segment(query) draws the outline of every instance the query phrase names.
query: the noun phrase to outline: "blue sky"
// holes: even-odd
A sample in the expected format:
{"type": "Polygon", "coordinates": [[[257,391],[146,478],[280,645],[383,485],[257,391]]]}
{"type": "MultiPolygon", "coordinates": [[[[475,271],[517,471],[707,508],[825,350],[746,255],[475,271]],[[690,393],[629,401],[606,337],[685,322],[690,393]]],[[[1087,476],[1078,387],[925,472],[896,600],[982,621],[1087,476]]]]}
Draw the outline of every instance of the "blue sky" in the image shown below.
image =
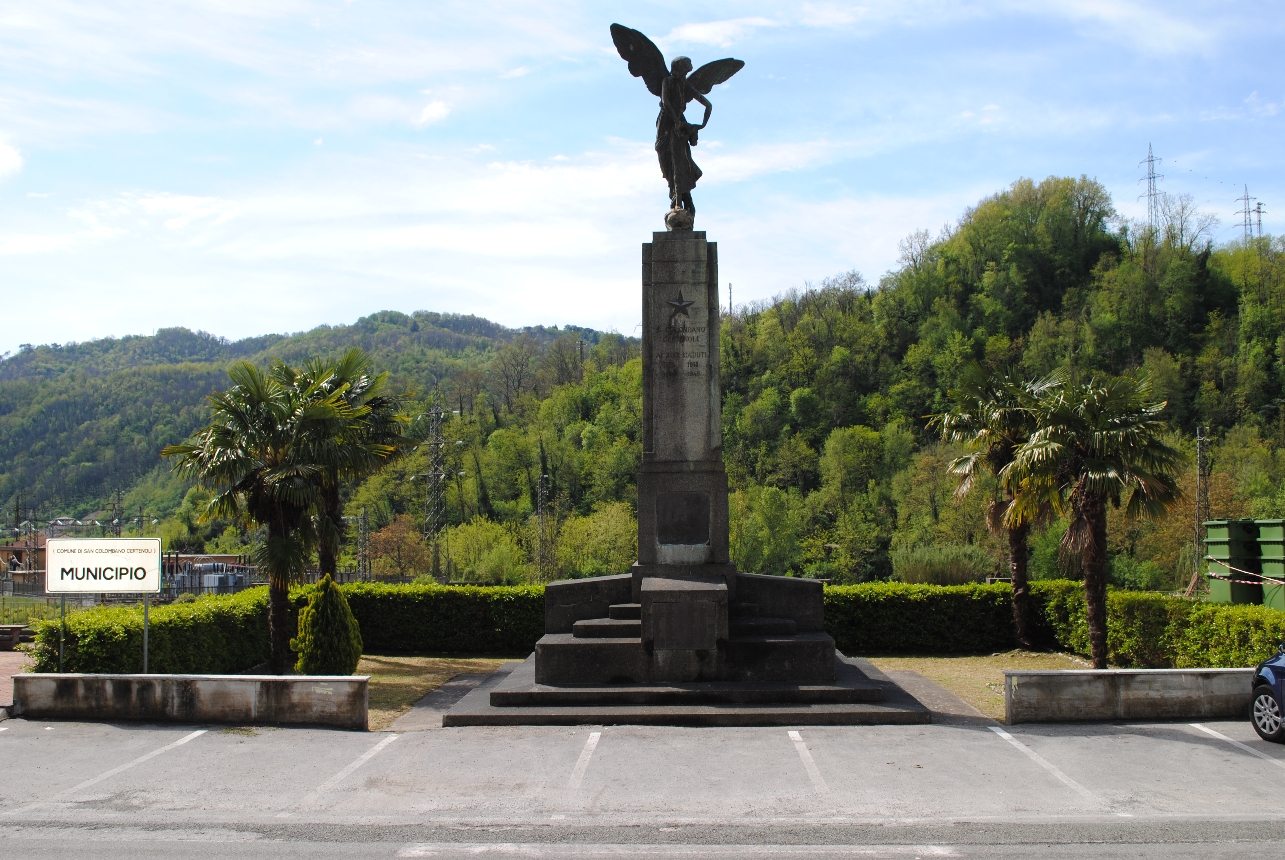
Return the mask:
{"type": "Polygon", "coordinates": [[[0,0],[0,287],[6,306],[0,353],[26,343],[79,341],[179,325],[235,337],[346,322],[380,309],[472,312],[511,325],[573,323],[632,333],[639,321],[639,244],[662,226],[667,194],[651,148],[656,102],[613,51],[607,26],[615,20],[651,35],[668,57],[742,58],[746,69],[712,93],[714,115],[694,154],[706,174],[695,191],[697,226],[720,244],[721,275],[739,305],[855,268],[873,283],[897,262],[899,240],[917,229],[940,230],[978,200],[1020,178],[1088,174],[1108,187],[1124,217],[1145,214],[1138,163],[1153,143],[1167,193],[1187,193],[1220,219],[1219,242],[1240,236],[1237,198],[1243,186],[1267,207],[1263,231],[1278,234],[1285,215],[1282,133],[1285,128],[1285,16],[1279,3],[1073,2],[579,2],[222,0],[147,2],[0,0]]]}

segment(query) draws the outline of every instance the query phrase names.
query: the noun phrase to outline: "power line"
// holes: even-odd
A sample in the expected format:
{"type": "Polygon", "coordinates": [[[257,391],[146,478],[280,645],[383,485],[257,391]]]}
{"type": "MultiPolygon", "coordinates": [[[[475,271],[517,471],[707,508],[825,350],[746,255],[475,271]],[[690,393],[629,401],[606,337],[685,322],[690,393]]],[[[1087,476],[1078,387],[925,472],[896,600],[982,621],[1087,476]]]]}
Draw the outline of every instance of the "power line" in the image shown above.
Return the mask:
{"type": "Polygon", "coordinates": [[[1165,177],[1156,173],[1156,165],[1162,163],[1163,159],[1153,155],[1152,143],[1148,143],[1148,157],[1138,165],[1147,165],[1147,174],[1145,178],[1138,180],[1147,182],[1147,189],[1145,194],[1148,212],[1147,216],[1148,222],[1153,231],[1158,230],[1161,217],[1161,202],[1157,182],[1165,177]]]}

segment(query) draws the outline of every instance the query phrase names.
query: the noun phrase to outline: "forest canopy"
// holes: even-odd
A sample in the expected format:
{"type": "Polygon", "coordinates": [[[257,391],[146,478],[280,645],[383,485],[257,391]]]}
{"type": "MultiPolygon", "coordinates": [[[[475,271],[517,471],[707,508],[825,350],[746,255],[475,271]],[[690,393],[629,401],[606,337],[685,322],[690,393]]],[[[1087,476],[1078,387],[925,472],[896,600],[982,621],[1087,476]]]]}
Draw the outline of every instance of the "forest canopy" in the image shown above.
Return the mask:
{"type": "MultiPolygon", "coordinates": [[[[1055,178],[1020,181],[975,205],[937,237],[921,230],[902,242],[899,265],[873,285],[855,271],[736,309],[722,321],[723,447],[732,488],[733,556],[742,570],[849,581],[919,577],[939,567],[964,580],[1001,572],[1005,551],[986,523],[985,507],[996,488],[983,480],[962,500],[946,465],[961,452],[928,427],[929,416],[946,410],[963,369],[973,362],[1033,379],[1056,372],[1148,376],[1179,448],[1190,451],[1197,425],[1213,436],[1211,504],[1214,517],[1285,515],[1285,240],[1269,237],[1214,246],[1211,220],[1184,197],[1168,197],[1155,227],[1120,218],[1106,190],[1093,179],[1055,178]]],[[[499,331],[483,320],[389,313],[351,327],[258,344],[256,354],[296,358],[362,344],[423,413],[432,405],[447,409],[447,545],[451,573],[464,581],[524,581],[619,571],[632,552],[635,475],[640,459],[641,368],[635,340],[574,330],[499,331]]],[[[57,450],[58,480],[98,474],[128,456],[144,464],[152,448],[177,439],[190,419],[165,408],[163,395],[144,400],[156,414],[140,427],[100,425],[100,435],[74,434],[80,415],[60,404],[64,385],[129,385],[144,377],[151,392],[206,390],[217,383],[218,363],[148,365],[102,356],[75,361],[45,346],[0,363],[0,446],[11,465],[38,415],[65,435],[29,441],[29,450],[57,450]]],[[[1140,524],[1110,512],[1111,577],[1117,584],[1147,589],[1184,585],[1192,566],[1191,468],[1185,502],[1166,518],[1140,524]]],[[[345,491],[345,513],[367,521],[411,557],[406,519],[422,523],[423,489],[409,478],[426,470],[428,452],[422,448],[345,491]]],[[[142,478],[133,495],[155,506],[174,540],[227,545],[233,523],[196,524],[191,493],[158,471],[142,478]]],[[[1033,576],[1054,576],[1060,522],[1031,535],[1033,576]]],[[[62,503],[68,514],[102,501],[106,479],[92,478],[84,496],[62,503]]],[[[11,466],[0,483],[9,499],[32,479],[11,466]]]]}

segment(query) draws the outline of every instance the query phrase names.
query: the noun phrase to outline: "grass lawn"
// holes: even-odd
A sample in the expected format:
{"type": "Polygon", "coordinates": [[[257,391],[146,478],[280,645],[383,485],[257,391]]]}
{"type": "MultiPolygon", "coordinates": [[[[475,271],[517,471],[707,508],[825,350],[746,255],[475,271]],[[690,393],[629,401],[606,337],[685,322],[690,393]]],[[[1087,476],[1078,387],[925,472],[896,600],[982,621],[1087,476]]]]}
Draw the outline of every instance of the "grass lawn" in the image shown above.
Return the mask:
{"type": "Polygon", "coordinates": [[[468,673],[488,673],[514,658],[391,656],[363,655],[355,674],[371,676],[369,687],[369,724],[371,730],[381,730],[410,709],[413,704],[425,695],[457,675],[468,673]]]}
{"type": "Polygon", "coordinates": [[[1004,670],[1062,670],[1092,668],[1090,662],[1075,655],[1056,653],[1039,653],[1016,650],[984,656],[916,657],[869,657],[870,661],[883,670],[905,669],[916,672],[953,692],[986,715],[1002,721],[1004,717],[1004,670]]]}
{"type": "MultiPolygon", "coordinates": [[[[11,624],[26,623],[35,619],[57,619],[59,612],[59,601],[55,598],[16,596],[0,596],[0,624],[11,624]]],[[[78,606],[68,606],[69,614],[79,608],[78,606]]]]}

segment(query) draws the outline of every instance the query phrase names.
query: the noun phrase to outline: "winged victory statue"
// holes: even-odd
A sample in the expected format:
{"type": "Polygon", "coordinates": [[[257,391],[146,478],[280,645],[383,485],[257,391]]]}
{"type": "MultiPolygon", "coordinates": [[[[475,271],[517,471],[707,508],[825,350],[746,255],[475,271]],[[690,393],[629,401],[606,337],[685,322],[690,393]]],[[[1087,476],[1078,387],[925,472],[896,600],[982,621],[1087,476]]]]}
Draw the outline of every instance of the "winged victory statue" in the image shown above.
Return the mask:
{"type": "Polygon", "coordinates": [[[691,147],[697,145],[699,131],[707,126],[713,107],[706,97],[713,87],[728,80],[744,66],[744,61],[730,58],[713,61],[693,71],[692,61],[684,56],[675,57],[667,70],[662,52],[641,32],[613,23],[610,29],[614,44],[633,76],[642,78],[649,91],[660,98],[660,112],[657,118],[655,147],[662,172],[669,185],[671,208],[666,217],[666,225],[672,230],[691,230],[695,213],[691,192],[702,173],[692,158],[691,147]],[[704,106],[704,117],[699,126],[686,121],[685,109],[693,99],[704,106]]]}

